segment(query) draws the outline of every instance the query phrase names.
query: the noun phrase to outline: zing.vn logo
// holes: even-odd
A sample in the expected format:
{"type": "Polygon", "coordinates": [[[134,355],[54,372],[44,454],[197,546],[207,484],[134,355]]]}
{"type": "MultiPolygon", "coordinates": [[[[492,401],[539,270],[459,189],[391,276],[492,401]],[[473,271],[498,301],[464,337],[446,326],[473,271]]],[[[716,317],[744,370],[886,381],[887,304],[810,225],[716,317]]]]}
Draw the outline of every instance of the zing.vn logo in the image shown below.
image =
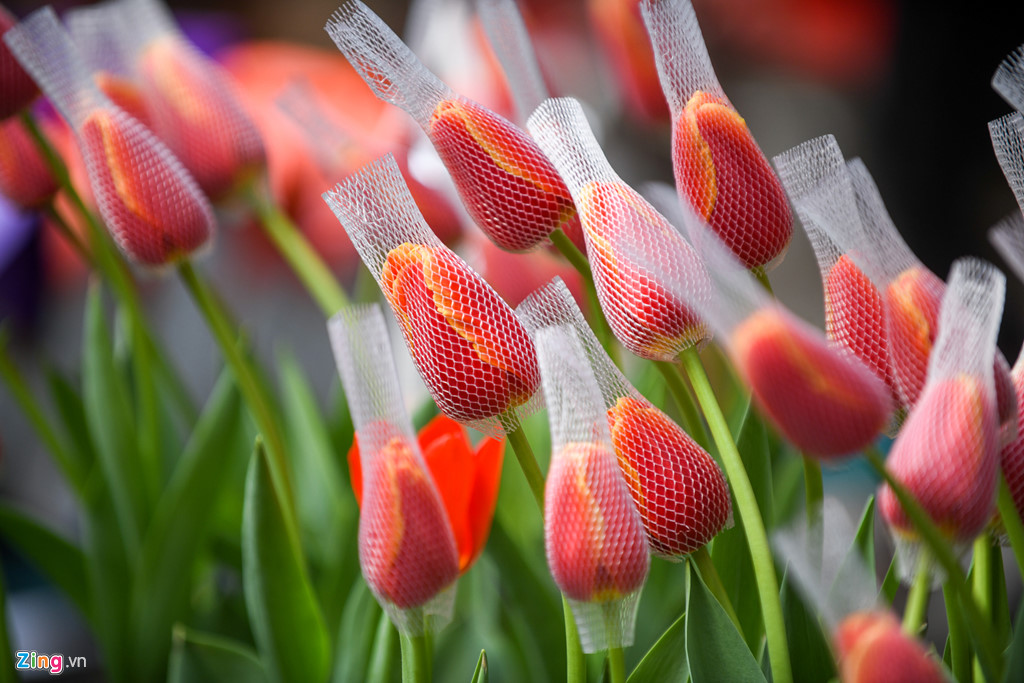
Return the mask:
{"type": "Polygon", "coordinates": [[[62,654],[40,655],[33,651],[19,651],[15,653],[17,658],[15,668],[21,670],[46,670],[52,675],[59,675],[64,671],[65,665],[69,668],[87,667],[86,658],[81,656],[65,658],[62,654]]]}

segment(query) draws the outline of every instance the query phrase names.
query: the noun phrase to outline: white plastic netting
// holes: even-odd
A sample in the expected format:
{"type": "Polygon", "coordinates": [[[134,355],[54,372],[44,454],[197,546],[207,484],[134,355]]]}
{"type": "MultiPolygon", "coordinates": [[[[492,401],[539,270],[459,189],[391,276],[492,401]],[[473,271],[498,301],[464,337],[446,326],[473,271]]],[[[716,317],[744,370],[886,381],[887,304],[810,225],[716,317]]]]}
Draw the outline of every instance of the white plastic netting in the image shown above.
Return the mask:
{"type": "Polygon", "coordinates": [[[643,522],[651,552],[665,558],[676,559],[702,547],[731,522],[731,503],[725,478],[715,462],[687,433],[637,391],[609,358],[585,320],[564,282],[557,278],[522,301],[515,311],[533,336],[546,327],[568,326],[582,350],[583,358],[593,373],[599,388],[612,444],[622,473],[643,522]]]}
{"type": "Polygon", "coordinates": [[[645,0],[640,5],[654,51],[661,83],[672,113],[672,154],[677,190],[681,199],[700,215],[747,268],[771,269],[782,260],[792,235],[792,216],[782,186],[743,119],[728,100],[715,74],[690,0],[645,0]]]}
{"type": "Polygon", "coordinates": [[[992,88],[1012,106],[1020,112],[1024,112],[1024,44],[1008,55],[999,66],[992,79],[992,88]]]}
{"type": "Polygon", "coordinates": [[[493,288],[436,237],[419,213],[392,155],[384,156],[323,195],[324,199],[341,222],[366,265],[377,280],[397,318],[419,372],[440,409],[451,418],[495,437],[518,426],[520,420],[538,407],[535,397],[539,382],[534,345],[522,324],[493,288]]]}
{"type": "Polygon", "coordinates": [[[192,177],[168,148],[144,126],[115,105],[98,89],[66,31],[51,8],[47,7],[32,14],[5,35],[4,39],[75,133],[85,160],[92,190],[103,218],[119,246],[132,260],[144,266],[159,267],[190,257],[210,242],[215,226],[212,208],[192,177]]]}
{"type": "Polygon", "coordinates": [[[617,463],[599,390],[571,326],[559,326],[540,329],[536,337],[543,388],[551,425],[552,453],[545,489],[545,545],[549,566],[556,584],[568,599],[585,653],[632,645],[639,596],[647,576],[650,560],[643,525],[617,463]]]}
{"type": "Polygon", "coordinates": [[[599,146],[578,102],[570,97],[547,100],[529,119],[528,128],[566,182],[578,207],[597,294],[603,311],[614,334],[627,349],[642,357],[657,360],[675,360],[683,350],[705,341],[708,328],[694,312],[694,306],[669,290],[664,281],[671,277],[687,290],[689,297],[700,298],[708,296],[709,285],[706,274],[694,251],[656,210],[614,172],[599,146]]]}
{"type": "Polygon", "coordinates": [[[524,123],[530,115],[549,95],[525,23],[515,0],[476,0],[476,11],[491,47],[501,65],[510,91],[514,101],[519,121],[524,123]]]}
{"type": "MultiPolygon", "coordinates": [[[[959,550],[965,550],[990,521],[994,513],[1000,450],[993,369],[996,339],[1004,301],[1005,277],[991,265],[976,258],[962,258],[954,263],[940,312],[939,335],[930,359],[926,385],[919,400],[909,414],[889,454],[887,465],[893,475],[907,488],[959,550]]],[[[915,572],[920,542],[912,525],[888,486],[883,486],[879,495],[879,509],[895,535],[901,575],[908,581],[915,572]]]]}
{"type": "Polygon", "coordinates": [[[996,157],[1021,210],[1024,211],[1024,116],[1016,112],[990,122],[988,125],[996,157]]]}
{"type": "Polygon", "coordinates": [[[325,28],[342,53],[378,97],[407,111],[426,133],[449,172],[468,213],[493,242],[507,251],[526,252],[547,244],[550,233],[561,228],[580,248],[584,248],[576,212],[571,196],[555,169],[528,135],[505,118],[454,92],[429,71],[388,26],[359,0],[350,0],[337,10],[325,28]]]}
{"type": "Polygon", "coordinates": [[[360,563],[366,582],[400,633],[414,636],[439,630],[451,620],[459,560],[454,534],[435,484],[426,465],[404,405],[384,318],[379,305],[347,307],[329,320],[328,330],[358,439],[363,486],[358,539],[360,563]]]}

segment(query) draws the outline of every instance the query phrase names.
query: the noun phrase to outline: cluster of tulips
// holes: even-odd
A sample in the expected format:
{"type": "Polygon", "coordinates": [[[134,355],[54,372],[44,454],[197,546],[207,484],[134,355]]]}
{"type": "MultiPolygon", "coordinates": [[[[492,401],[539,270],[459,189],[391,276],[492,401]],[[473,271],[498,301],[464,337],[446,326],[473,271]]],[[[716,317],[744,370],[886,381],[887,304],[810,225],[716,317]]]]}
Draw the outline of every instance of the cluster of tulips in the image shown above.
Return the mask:
{"type": "MultiPolygon", "coordinates": [[[[685,610],[635,660],[629,681],[712,680],[1002,681],[1024,676],[1024,627],[1011,625],[1000,546],[1007,541],[1024,569],[1024,359],[1011,367],[996,347],[1006,279],[994,266],[969,256],[956,262],[945,283],[916,258],[895,229],[865,164],[846,158],[831,135],[811,140],[768,161],[716,78],[690,0],[643,0],[616,22],[598,23],[618,66],[644,94],[637,108],[654,113],[653,82],[668,103],[675,188],[654,184],[635,191],[612,168],[578,100],[550,97],[514,0],[478,0],[477,12],[512,91],[521,126],[455,91],[432,73],[387,25],[359,0],[348,0],[329,20],[325,30],[374,95],[408,113],[432,144],[468,216],[495,246],[524,258],[556,250],[577,272],[537,288],[514,308],[448,244],[455,238],[438,227],[458,211],[409,174],[408,149],[387,153],[320,192],[378,286],[433,401],[425,414],[441,413],[418,432],[410,419],[381,303],[354,304],[315,249],[274,200],[265,180],[266,137],[226,72],[190,44],[159,0],[113,0],[59,17],[47,7],[17,23],[2,12],[0,192],[26,209],[39,209],[116,296],[130,357],[122,368],[96,291],[89,297],[81,393],[66,380],[54,381],[59,420],[53,421],[3,348],[0,374],[63,470],[88,519],[82,548],[10,508],[0,509],[0,534],[67,592],[96,631],[110,680],[391,680],[398,636],[402,681],[430,680],[436,644],[457,612],[456,584],[485,552],[495,513],[507,439],[541,516],[548,575],[503,600],[541,601],[551,581],[563,597],[564,627],[554,678],[624,682],[644,585],[664,560],[686,562],[685,572],[656,579],[654,601],[685,595],[685,610]],[[345,396],[336,439],[293,371],[283,382],[292,400],[278,401],[221,298],[191,262],[211,245],[218,218],[249,210],[324,313],[345,396]],[[223,352],[228,371],[198,418],[150,328],[127,263],[141,271],[179,274],[223,352]],[[217,526],[217,508],[229,508],[246,615],[242,634],[203,632],[192,582],[217,526]],[[898,551],[880,592],[875,578],[872,501],[850,537],[823,500],[821,468],[862,455],[883,480],[877,502],[898,551]],[[782,261],[792,236],[795,209],[820,265],[826,310],[824,333],[796,317],[772,293],[768,273],[782,261]],[[806,493],[803,518],[787,532],[774,520],[772,471],[795,462],[806,493]],[[941,583],[950,627],[945,653],[935,653],[922,637],[929,593],[941,583]],[[223,504],[235,446],[252,453],[249,417],[258,435],[239,505],[223,504]],[[180,456],[167,454],[167,411],[194,428],[180,456]],[[358,578],[350,561],[355,518],[337,481],[347,477],[358,505],[358,578]],[[890,608],[898,581],[911,585],[901,625],[890,608]],[[39,124],[39,90],[65,124],[39,124]],[[653,53],[621,39],[626,30],[642,31],[653,53]],[[545,476],[530,442],[550,445],[545,476]],[[530,417],[547,411],[547,437],[530,417]],[[887,459],[876,443],[893,438],[887,459]]],[[[996,154],[1024,210],[1024,51],[1001,64],[993,83],[1018,112],[990,124],[996,154]]],[[[339,174],[354,143],[306,84],[289,88],[277,105],[308,134],[324,175],[339,174]]],[[[543,625],[494,616],[536,680],[550,675],[550,664],[527,661],[552,647],[528,636],[543,625]]],[[[1024,279],[1024,218],[1017,214],[993,230],[993,243],[1024,279]]],[[[459,632],[481,655],[464,679],[515,679],[488,650],[488,633],[459,632]]],[[[531,573],[528,540],[498,562],[498,593],[511,573],[531,573]]],[[[519,497],[511,513],[517,525],[541,527],[528,497],[519,497]]]]}

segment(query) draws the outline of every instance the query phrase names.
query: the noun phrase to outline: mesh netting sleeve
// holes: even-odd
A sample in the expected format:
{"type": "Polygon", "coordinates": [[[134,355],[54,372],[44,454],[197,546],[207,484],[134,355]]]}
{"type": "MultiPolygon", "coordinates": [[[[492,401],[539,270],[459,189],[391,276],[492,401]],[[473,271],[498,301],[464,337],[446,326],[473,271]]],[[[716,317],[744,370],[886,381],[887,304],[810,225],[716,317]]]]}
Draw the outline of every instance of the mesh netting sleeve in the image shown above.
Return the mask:
{"type": "Polygon", "coordinates": [[[517,6],[516,0],[476,0],[476,10],[491,46],[501,65],[513,97],[520,122],[524,122],[529,116],[549,95],[525,24],[517,6]]]}
{"type": "Polygon", "coordinates": [[[1003,172],[1020,208],[1024,212],[1024,117],[1019,113],[1013,113],[989,123],[989,130],[996,156],[1003,172]]]}
{"type": "Polygon", "coordinates": [[[992,79],[992,86],[998,94],[1019,112],[1024,112],[1024,44],[1008,55],[999,66],[992,79]]]}

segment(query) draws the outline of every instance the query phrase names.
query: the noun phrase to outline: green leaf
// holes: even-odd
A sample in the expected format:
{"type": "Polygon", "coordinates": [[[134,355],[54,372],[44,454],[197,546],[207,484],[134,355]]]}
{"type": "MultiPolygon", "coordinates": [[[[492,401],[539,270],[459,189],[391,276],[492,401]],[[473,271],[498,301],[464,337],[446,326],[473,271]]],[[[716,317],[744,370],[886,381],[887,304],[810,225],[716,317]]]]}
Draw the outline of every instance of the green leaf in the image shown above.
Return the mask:
{"type": "Polygon", "coordinates": [[[382,613],[381,609],[361,576],[353,583],[343,611],[335,649],[335,661],[333,679],[335,683],[366,680],[374,642],[375,627],[382,613]]]}
{"type": "Polygon", "coordinates": [[[101,291],[97,284],[90,287],[86,307],[83,359],[83,394],[86,417],[97,448],[98,459],[107,482],[124,544],[129,557],[135,558],[139,548],[141,536],[147,513],[142,472],[136,449],[137,445],[129,399],[129,392],[115,363],[113,346],[104,318],[101,291]]]}
{"type": "Polygon", "coordinates": [[[693,683],[703,683],[713,681],[764,681],[765,677],[740,634],[722,608],[706,587],[696,571],[691,566],[687,575],[688,592],[687,615],[685,622],[686,655],[693,683]]]}
{"type": "Polygon", "coordinates": [[[88,620],[92,617],[89,592],[85,576],[85,559],[81,550],[46,527],[6,504],[0,503],[0,536],[64,592],[88,620]]]}
{"type": "Polygon", "coordinates": [[[69,461],[73,463],[75,470],[82,473],[89,471],[96,460],[95,448],[90,436],[83,401],[78,392],[66,378],[52,366],[46,369],[47,382],[53,402],[57,409],[64,431],[70,442],[70,448],[66,449],[69,461]]]}
{"type": "Polygon", "coordinates": [[[400,644],[400,637],[396,629],[390,621],[386,613],[380,612],[374,638],[374,643],[369,662],[369,668],[366,680],[384,683],[396,683],[401,679],[402,667],[395,662],[401,663],[400,644]]]}
{"type": "Polygon", "coordinates": [[[784,577],[780,597],[786,629],[787,640],[791,652],[799,654],[792,659],[794,681],[827,681],[837,674],[829,643],[814,612],[808,609],[797,590],[795,590],[788,574],[784,577]]]}
{"type": "Polygon", "coordinates": [[[470,683],[488,683],[489,679],[487,658],[485,650],[481,650],[472,678],[470,683]]]}
{"type": "Polygon", "coordinates": [[[220,683],[231,681],[250,683],[266,683],[269,679],[256,653],[242,643],[216,635],[191,630],[179,625],[173,631],[173,647],[167,677],[168,683],[220,683]]]}
{"type": "Polygon", "coordinates": [[[1003,676],[1003,683],[1012,683],[1024,681],[1024,603],[1018,610],[1014,626],[1014,636],[1006,653],[1007,666],[1003,676]]]}
{"type": "Polygon", "coordinates": [[[883,579],[879,597],[882,602],[890,606],[892,605],[895,599],[900,583],[896,567],[896,560],[895,555],[890,560],[889,566],[883,579]]]}
{"type": "Polygon", "coordinates": [[[754,491],[755,497],[767,530],[771,530],[775,524],[771,513],[774,508],[773,495],[772,465],[770,455],[768,435],[765,425],[753,406],[749,405],[745,419],[739,433],[736,443],[754,491]]]}
{"type": "Polygon", "coordinates": [[[305,567],[294,519],[290,517],[277,484],[273,478],[262,441],[258,440],[250,465],[246,483],[242,530],[243,564],[243,585],[253,634],[263,661],[271,679],[285,683],[296,681],[314,683],[327,680],[330,660],[328,635],[305,567]]]}
{"type": "Polygon", "coordinates": [[[231,449],[242,426],[239,395],[229,371],[224,371],[217,383],[154,514],[152,523],[144,539],[132,597],[132,614],[136,661],[135,669],[142,679],[153,677],[166,668],[171,629],[175,622],[187,617],[189,588],[196,559],[207,533],[214,510],[227,481],[225,474],[236,460],[246,460],[246,452],[231,449]]]}
{"type": "Polygon", "coordinates": [[[874,523],[875,497],[870,496],[867,501],[851,546],[837,572],[830,589],[830,594],[849,595],[853,590],[859,596],[862,590],[876,594],[878,589],[875,576],[874,523]]]}
{"type": "Polygon", "coordinates": [[[630,675],[626,683],[686,683],[689,675],[689,668],[686,650],[686,614],[684,613],[668,628],[646,654],[630,675]]]}

